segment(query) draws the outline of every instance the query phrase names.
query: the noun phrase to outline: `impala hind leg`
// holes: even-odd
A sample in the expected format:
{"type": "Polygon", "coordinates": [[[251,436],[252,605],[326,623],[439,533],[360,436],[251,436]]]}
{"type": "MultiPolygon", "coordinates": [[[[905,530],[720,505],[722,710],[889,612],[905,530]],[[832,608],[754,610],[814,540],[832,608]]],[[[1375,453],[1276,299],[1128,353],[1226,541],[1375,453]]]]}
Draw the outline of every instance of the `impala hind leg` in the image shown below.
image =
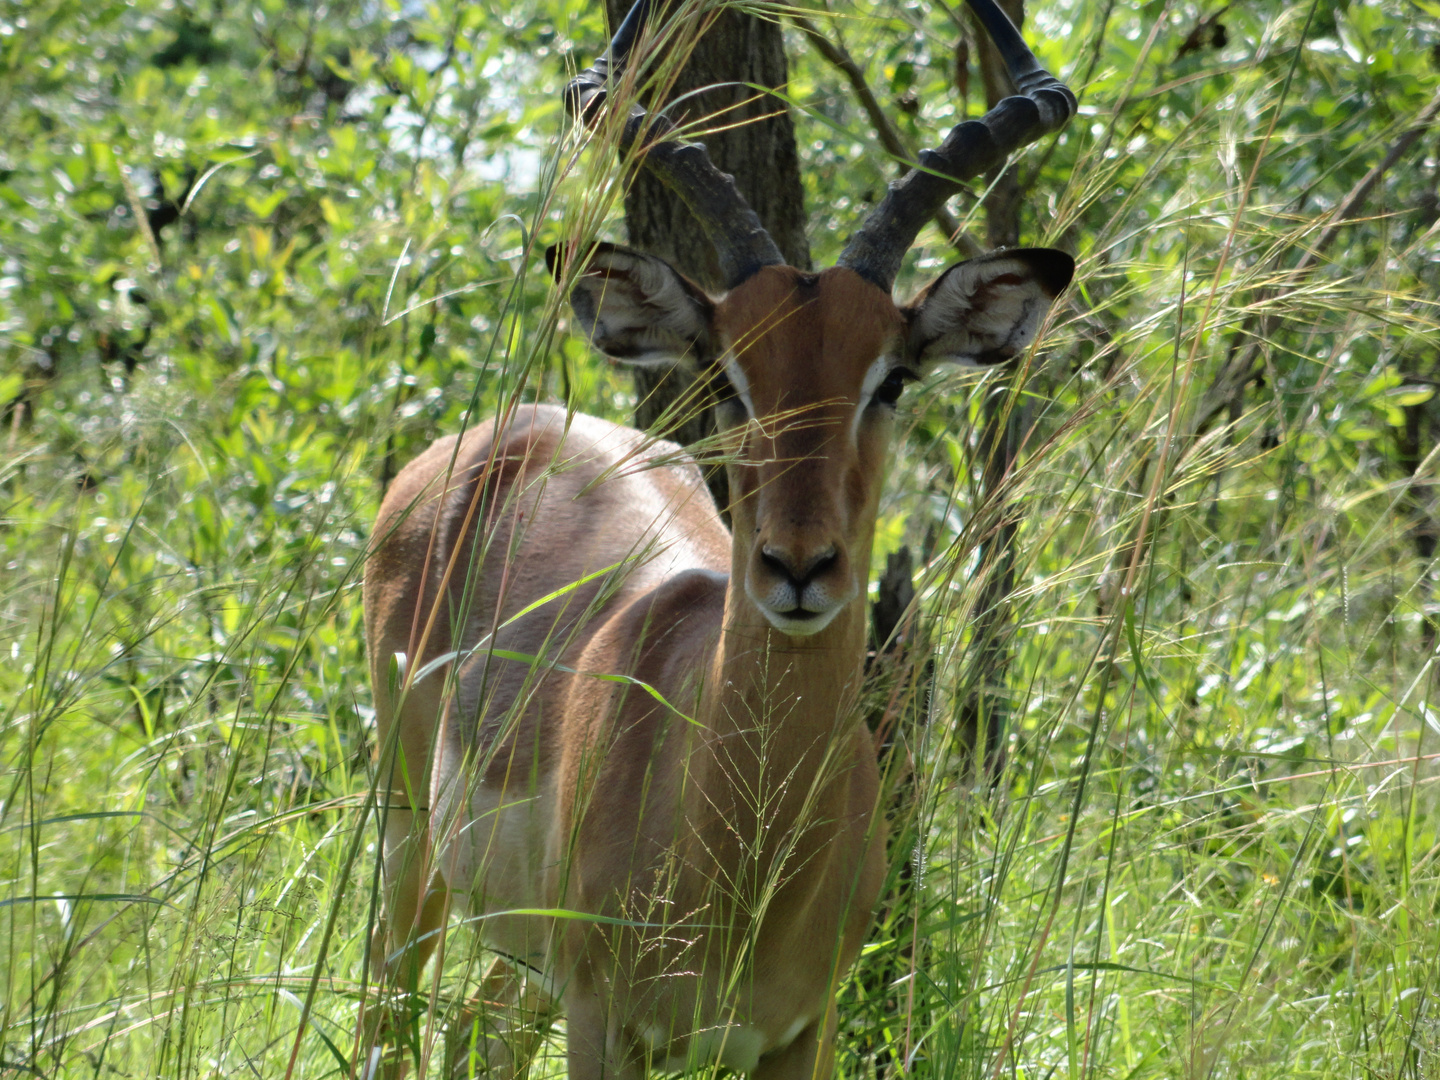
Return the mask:
{"type": "Polygon", "coordinates": [[[360,1020],[362,1058],[359,1074],[366,1080],[396,1080],[403,1076],[406,1054],[403,1045],[392,1045],[408,1030],[415,1011],[414,1001],[421,971],[437,947],[446,915],[446,888],[442,877],[433,871],[429,851],[428,828],[415,836],[413,811],[391,808],[387,814],[383,844],[381,912],[371,940],[369,966],[375,997],[364,1005],[360,1020]]]}
{"type": "Polygon", "coordinates": [[[466,1007],[450,1025],[447,1036],[445,1076],[451,1080],[469,1080],[473,1077],[487,1076],[495,1080],[518,1080],[525,1078],[558,1010],[556,1005],[532,979],[523,974],[507,960],[496,958],[482,982],[478,1004],[466,1007]]]}

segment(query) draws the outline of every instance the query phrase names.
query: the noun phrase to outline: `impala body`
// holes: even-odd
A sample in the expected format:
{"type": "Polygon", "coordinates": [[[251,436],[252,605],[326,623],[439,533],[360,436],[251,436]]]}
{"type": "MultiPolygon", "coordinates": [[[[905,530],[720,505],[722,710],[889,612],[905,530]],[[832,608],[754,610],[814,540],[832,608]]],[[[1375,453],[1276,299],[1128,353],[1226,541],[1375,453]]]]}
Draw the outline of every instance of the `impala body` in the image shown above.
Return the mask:
{"type": "MultiPolygon", "coordinates": [[[[437,538],[428,558],[430,582],[440,583],[451,560],[477,563],[469,619],[454,619],[464,581],[424,597],[449,606],[461,640],[437,631],[417,662],[490,639],[460,666],[453,704],[443,712],[422,683],[409,691],[398,717],[402,733],[422,736],[406,759],[424,762],[437,713],[441,720],[429,789],[438,871],[476,912],[564,908],[645,924],[635,929],[518,916],[481,923],[487,945],[547,975],[547,991],[564,997],[574,1065],[606,1062],[623,1072],[650,1057],[672,1067],[712,1057],[743,1071],[785,1048],[813,1049],[830,1020],[833,984],[858,954],[883,875],[883,837],[874,816],[879,782],[873,746],[854,709],[865,639],[862,568],[866,569],[890,413],[856,401],[864,376],[899,321],[890,307],[859,328],[831,318],[832,375],[785,405],[828,413],[823,422],[779,434],[771,448],[757,424],[737,429],[737,456],[764,463],[732,467],[734,537],[723,527],[694,464],[650,466],[657,454],[676,459],[678,447],[646,443],[639,433],[550,407],[523,408],[496,437],[493,424],[433,447],[399,476],[385,507],[398,521],[375,566],[384,586],[366,593],[369,630],[378,664],[406,649],[438,501],[441,519],[460,523],[474,505],[481,528],[437,538]],[[773,561],[805,566],[829,557],[801,591],[818,610],[797,606],[788,574],[773,561]],[[491,633],[555,589],[617,564],[619,568],[491,633]],[[619,671],[647,688],[592,677],[619,671]],[[496,658],[495,652],[545,657],[540,663],[496,658]],[[805,637],[778,630],[774,622],[802,624],[805,637]],[[556,662],[581,674],[543,670],[556,662]],[[452,483],[441,486],[454,453],[452,483]]],[[[781,396],[757,362],[747,394],[781,396]]],[[[793,332],[826,309],[813,305],[789,325],[793,332]]]]}
{"type": "MultiPolygon", "coordinates": [[[[856,709],[866,641],[866,584],[895,403],[905,382],[937,362],[1002,363],[1027,348],[1074,267],[1067,254],[1026,248],[956,265],[904,309],[889,294],[916,204],[885,201],[836,266],[815,275],[786,266],[728,181],[691,145],[669,159],[652,149],[646,163],[725,210],[708,218],[731,288],[714,300],[657,258],[610,244],[548,253],[581,327],[600,350],[629,364],[693,364],[711,384],[729,472],[732,530],[725,529],[695,465],[676,447],[608,422],[548,406],[524,406],[434,445],[399,474],[383,502],[365,578],[366,623],[388,792],[384,848],[385,911],[371,960],[384,985],[414,985],[453,908],[470,916],[501,961],[484,986],[491,1003],[532,1010],[518,1020],[481,1019],[477,1055],[492,1073],[522,1071],[539,998],[565,1009],[571,1078],[627,1077],[714,1061],[759,1077],[827,1077],[833,1069],[836,986],[858,955],[883,878],[884,840],[875,749],[856,709]]],[[[379,1060],[378,1031],[369,1032],[371,1069],[379,1060]]]]}

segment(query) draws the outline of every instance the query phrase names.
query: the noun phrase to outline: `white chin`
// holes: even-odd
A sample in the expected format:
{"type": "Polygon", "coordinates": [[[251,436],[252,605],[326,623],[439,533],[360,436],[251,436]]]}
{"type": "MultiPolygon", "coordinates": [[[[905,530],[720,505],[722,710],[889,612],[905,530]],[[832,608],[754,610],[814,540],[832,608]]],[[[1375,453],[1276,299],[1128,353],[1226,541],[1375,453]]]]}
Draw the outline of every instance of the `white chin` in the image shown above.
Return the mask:
{"type": "Polygon", "coordinates": [[[775,612],[763,605],[758,605],[762,613],[774,628],[791,637],[806,637],[814,635],[827,627],[838,613],[843,605],[837,605],[824,612],[813,615],[807,618],[794,618],[784,614],[775,612]]]}

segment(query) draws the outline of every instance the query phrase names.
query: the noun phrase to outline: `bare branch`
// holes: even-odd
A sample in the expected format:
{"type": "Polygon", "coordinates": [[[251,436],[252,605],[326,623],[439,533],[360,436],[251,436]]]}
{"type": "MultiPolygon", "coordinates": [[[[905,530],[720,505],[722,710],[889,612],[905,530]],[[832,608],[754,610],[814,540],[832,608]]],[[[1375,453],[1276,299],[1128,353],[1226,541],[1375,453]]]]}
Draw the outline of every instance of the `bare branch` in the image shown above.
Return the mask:
{"type": "Polygon", "coordinates": [[[1233,6],[1227,3],[1219,10],[1201,19],[1186,37],[1177,51],[1176,57],[1177,61],[1188,54],[1206,47],[1223,48],[1227,42],[1227,33],[1225,27],[1219,21],[1233,6]]]}

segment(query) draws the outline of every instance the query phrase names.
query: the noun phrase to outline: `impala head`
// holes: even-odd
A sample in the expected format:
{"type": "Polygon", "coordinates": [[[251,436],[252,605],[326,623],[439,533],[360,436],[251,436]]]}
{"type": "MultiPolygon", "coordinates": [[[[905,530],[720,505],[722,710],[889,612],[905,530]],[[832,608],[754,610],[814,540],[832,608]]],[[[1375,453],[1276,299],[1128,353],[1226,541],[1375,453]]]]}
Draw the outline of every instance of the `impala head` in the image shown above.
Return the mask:
{"type": "MultiPolygon", "coordinates": [[[[890,291],[904,254],[924,223],[965,178],[999,162],[1009,151],[1063,125],[1075,108],[1073,95],[1044,71],[992,0],[970,0],[1010,63],[1023,97],[1007,98],[982,120],[961,124],[889,193],[854,236],[834,268],[810,274],[788,266],[728,177],[714,168],[700,145],[660,141],[655,125],[637,110],[627,125],[627,139],[653,143],[644,160],[683,198],[715,246],[729,291],[714,299],[657,257],[605,243],[585,251],[569,297],[578,321],[595,346],[615,360],[643,366],[693,365],[715,391],[717,419],[728,440],[736,571],[747,596],[775,629],[797,637],[815,634],[863,593],[894,408],[905,384],[941,363],[988,365],[1008,362],[1029,346],[1055,297],[1069,282],[1075,265],[1068,254],[1048,249],[1018,249],[955,264],[905,307],[895,304],[890,291]]],[[[604,91],[608,65],[623,63],[647,4],[640,0],[615,37],[608,60],[577,79],[567,95],[578,111],[591,112],[604,91]]],[[[575,252],[547,251],[551,272],[563,278],[575,252]]]]}

